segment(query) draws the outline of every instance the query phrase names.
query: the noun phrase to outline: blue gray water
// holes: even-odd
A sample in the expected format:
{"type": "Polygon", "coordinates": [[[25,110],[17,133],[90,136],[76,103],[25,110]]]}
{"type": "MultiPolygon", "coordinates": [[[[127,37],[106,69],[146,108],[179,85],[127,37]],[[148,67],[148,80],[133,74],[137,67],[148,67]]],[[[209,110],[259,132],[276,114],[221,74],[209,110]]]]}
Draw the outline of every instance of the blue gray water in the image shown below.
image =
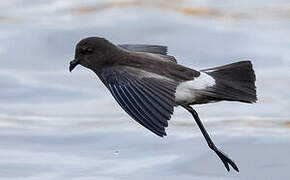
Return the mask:
{"type": "Polygon", "coordinates": [[[290,4],[287,0],[257,1],[215,1],[211,0],[171,1],[135,1],[51,0],[45,1],[25,0],[0,1],[0,158],[0,179],[11,180],[65,179],[82,180],[149,179],[213,180],[245,179],[249,180],[266,179],[274,179],[285,180],[289,178],[290,159],[288,155],[290,147],[290,53],[289,49],[290,45],[290,4]],[[74,45],[81,39],[88,36],[102,36],[115,43],[142,43],[168,45],[170,54],[175,56],[179,63],[197,69],[207,68],[250,58],[253,63],[257,77],[258,103],[252,105],[229,102],[197,106],[197,110],[217,145],[234,159],[240,168],[240,173],[228,173],[214,153],[210,151],[190,115],[180,108],[176,108],[168,130],[168,136],[162,139],[155,136],[129,118],[118,106],[109,93],[93,73],[82,67],[77,67],[72,74],[68,72],[68,64],[74,55],[74,45]]]}

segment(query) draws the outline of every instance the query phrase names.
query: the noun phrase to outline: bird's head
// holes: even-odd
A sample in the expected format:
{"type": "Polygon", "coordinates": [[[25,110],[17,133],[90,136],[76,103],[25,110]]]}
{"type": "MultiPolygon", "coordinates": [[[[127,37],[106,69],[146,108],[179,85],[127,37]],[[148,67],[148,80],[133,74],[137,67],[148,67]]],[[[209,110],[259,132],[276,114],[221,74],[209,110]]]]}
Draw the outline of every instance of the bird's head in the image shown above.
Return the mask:
{"type": "Polygon", "coordinates": [[[102,66],[114,51],[117,47],[105,39],[104,38],[94,37],[89,37],[82,40],[76,45],[75,52],[75,58],[70,63],[69,70],[71,71],[79,64],[90,69],[94,70],[102,66]]]}

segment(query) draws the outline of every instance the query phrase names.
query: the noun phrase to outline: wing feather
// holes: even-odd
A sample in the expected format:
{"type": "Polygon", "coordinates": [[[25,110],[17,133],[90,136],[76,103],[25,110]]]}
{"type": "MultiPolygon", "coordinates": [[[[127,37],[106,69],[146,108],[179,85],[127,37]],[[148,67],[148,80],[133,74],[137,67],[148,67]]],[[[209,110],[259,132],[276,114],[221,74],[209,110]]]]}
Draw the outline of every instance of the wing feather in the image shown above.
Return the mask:
{"type": "Polygon", "coordinates": [[[118,46],[129,51],[140,52],[144,52],[158,54],[167,55],[167,46],[154,45],[138,44],[122,44],[118,45],[118,46]]]}
{"type": "Polygon", "coordinates": [[[169,117],[172,110],[171,106],[168,106],[168,104],[171,104],[170,99],[169,99],[159,92],[156,92],[156,89],[153,89],[146,86],[142,87],[139,87],[139,89],[143,88],[143,90],[147,93],[143,95],[152,102],[151,103],[155,105],[154,108],[155,106],[158,110],[158,112],[166,118],[168,118],[169,117]]]}
{"type": "Polygon", "coordinates": [[[163,132],[159,130],[157,130],[150,124],[147,123],[145,119],[141,116],[140,115],[135,109],[132,105],[120,90],[117,86],[112,86],[114,87],[109,90],[112,90],[114,95],[113,95],[114,97],[117,101],[120,106],[134,119],[139,123],[150,130],[151,131],[160,136],[163,136],[163,132]]]}
{"type": "Polygon", "coordinates": [[[114,98],[123,109],[135,120],[143,126],[151,131],[161,137],[166,135],[165,129],[168,125],[168,121],[173,113],[175,102],[175,92],[177,83],[172,80],[164,78],[160,78],[160,76],[152,76],[152,74],[148,75],[149,72],[141,73],[139,69],[131,67],[121,66],[115,66],[113,67],[108,67],[103,69],[101,73],[104,82],[114,98]]]}

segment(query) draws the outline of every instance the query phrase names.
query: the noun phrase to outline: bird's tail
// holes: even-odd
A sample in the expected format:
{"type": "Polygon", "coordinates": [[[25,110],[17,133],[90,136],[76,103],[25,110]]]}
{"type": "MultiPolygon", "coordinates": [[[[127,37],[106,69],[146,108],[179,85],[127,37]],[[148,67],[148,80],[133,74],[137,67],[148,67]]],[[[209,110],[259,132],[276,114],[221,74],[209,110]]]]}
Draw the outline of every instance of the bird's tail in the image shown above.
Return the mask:
{"type": "Polygon", "coordinates": [[[222,66],[203,70],[201,70],[211,76],[215,79],[216,85],[207,90],[207,95],[217,100],[239,101],[241,102],[252,103],[257,101],[256,89],[255,84],[256,77],[250,61],[242,61],[222,66]]]}

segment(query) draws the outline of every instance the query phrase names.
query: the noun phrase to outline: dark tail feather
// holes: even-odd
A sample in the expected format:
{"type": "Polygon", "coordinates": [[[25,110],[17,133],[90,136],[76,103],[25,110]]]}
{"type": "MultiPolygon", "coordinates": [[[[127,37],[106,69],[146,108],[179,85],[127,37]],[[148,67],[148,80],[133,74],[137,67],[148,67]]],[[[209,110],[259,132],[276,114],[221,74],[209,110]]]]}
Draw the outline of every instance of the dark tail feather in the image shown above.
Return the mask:
{"type": "Polygon", "coordinates": [[[241,61],[239,62],[209,69],[201,70],[213,77],[216,81],[216,85],[208,89],[207,95],[217,100],[222,100],[237,101],[249,103],[252,103],[257,101],[256,89],[255,84],[256,77],[250,61],[241,61]]]}

